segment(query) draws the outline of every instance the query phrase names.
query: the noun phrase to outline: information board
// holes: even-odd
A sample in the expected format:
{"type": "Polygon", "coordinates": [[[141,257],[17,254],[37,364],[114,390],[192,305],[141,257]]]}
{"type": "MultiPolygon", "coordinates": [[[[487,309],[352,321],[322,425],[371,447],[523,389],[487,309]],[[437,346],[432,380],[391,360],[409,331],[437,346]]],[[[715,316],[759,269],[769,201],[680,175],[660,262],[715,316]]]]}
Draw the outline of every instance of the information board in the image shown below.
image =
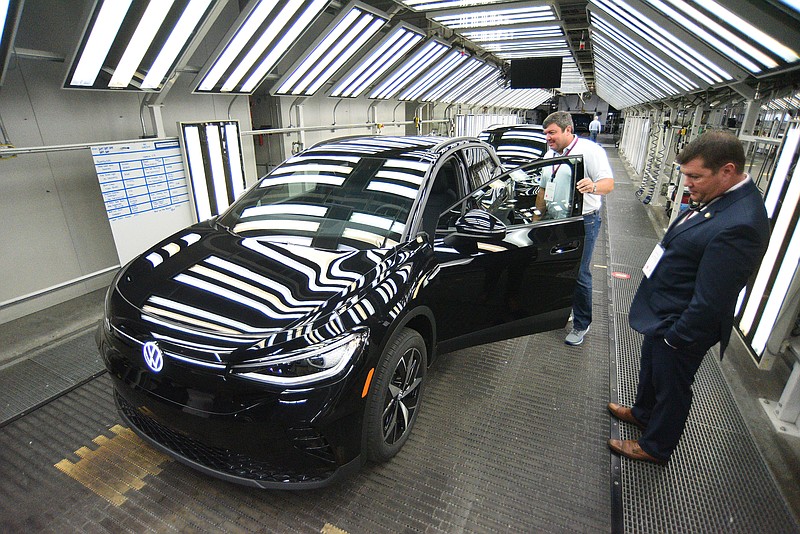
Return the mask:
{"type": "Polygon", "coordinates": [[[195,222],[190,202],[185,170],[178,138],[155,139],[96,146],[91,148],[94,164],[121,265],[128,261],[162,239],[195,222]]]}

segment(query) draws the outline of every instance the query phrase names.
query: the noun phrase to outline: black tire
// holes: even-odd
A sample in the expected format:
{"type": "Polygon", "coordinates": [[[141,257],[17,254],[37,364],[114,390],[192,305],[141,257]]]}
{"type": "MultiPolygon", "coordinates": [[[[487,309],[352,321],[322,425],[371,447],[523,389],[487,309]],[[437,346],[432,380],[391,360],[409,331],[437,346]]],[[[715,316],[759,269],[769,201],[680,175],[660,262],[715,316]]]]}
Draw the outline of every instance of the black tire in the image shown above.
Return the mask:
{"type": "Polygon", "coordinates": [[[385,462],[397,454],[410,435],[418,413],[424,390],[427,365],[427,351],[423,338],[414,330],[404,328],[397,331],[388,344],[375,370],[375,374],[366,405],[364,428],[366,453],[369,460],[379,463],[385,462]]]}

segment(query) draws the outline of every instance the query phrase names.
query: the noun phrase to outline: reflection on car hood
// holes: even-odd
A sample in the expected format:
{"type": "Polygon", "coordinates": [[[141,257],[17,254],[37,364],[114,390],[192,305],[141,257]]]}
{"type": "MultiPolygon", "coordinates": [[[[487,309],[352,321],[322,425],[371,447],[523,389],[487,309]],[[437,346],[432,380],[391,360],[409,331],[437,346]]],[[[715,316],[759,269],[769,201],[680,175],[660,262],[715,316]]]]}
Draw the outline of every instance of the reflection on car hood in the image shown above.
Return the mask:
{"type": "Polygon", "coordinates": [[[223,230],[196,226],[178,234],[134,260],[118,280],[117,287],[121,295],[141,313],[141,318],[152,324],[155,331],[171,330],[171,336],[183,339],[203,333],[230,348],[243,347],[281,332],[286,341],[288,329],[300,330],[346,304],[350,294],[355,295],[386,268],[378,268],[391,256],[392,250],[380,249],[361,251],[327,251],[304,246],[261,241],[257,238],[243,238],[223,230]]]}

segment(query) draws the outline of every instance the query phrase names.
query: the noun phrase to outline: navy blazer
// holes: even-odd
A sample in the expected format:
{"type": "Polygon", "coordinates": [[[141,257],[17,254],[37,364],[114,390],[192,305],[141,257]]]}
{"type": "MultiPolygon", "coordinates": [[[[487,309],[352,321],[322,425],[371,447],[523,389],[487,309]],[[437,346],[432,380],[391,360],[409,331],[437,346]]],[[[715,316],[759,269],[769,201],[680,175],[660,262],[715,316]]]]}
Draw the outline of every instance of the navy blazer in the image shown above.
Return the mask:
{"type": "Polygon", "coordinates": [[[721,343],[720,357],[724,352],[731,334],[736,304],[740,291],[760,263],[769,241],[769,223],[761,194],[753,182],[749,178],[745,185],[724,195],[705,209],[686,220],[687,213],[682,214],[667,231],[660,244],[666,249],[650,278],[644,277],[631,304],[629,322],[634,330],[649,336],[663,336],[669,344],[677,348],[704,354],[717,342],[721,343]]]}

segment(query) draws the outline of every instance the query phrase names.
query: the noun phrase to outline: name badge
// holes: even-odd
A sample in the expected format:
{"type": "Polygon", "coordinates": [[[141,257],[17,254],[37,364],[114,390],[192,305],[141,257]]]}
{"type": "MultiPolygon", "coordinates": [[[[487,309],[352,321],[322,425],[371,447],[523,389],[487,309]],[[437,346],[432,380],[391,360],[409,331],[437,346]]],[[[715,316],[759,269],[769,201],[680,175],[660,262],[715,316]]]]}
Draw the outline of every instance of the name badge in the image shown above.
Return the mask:
{"type": "Polygon", "coordinates": [[[545,195],[544,197],[546,201],[551,202],[555,199],[555,193],[556,185],[554,180],[548,180],[545,191],[545,195]]]}
{"type": "Polygon", "coordinates": [[[653,250],[644,265],[642,269],[644,274],[648,279],[651,276],[663,255],[665,250],[662,245],[658,242],[653,250]]]}

